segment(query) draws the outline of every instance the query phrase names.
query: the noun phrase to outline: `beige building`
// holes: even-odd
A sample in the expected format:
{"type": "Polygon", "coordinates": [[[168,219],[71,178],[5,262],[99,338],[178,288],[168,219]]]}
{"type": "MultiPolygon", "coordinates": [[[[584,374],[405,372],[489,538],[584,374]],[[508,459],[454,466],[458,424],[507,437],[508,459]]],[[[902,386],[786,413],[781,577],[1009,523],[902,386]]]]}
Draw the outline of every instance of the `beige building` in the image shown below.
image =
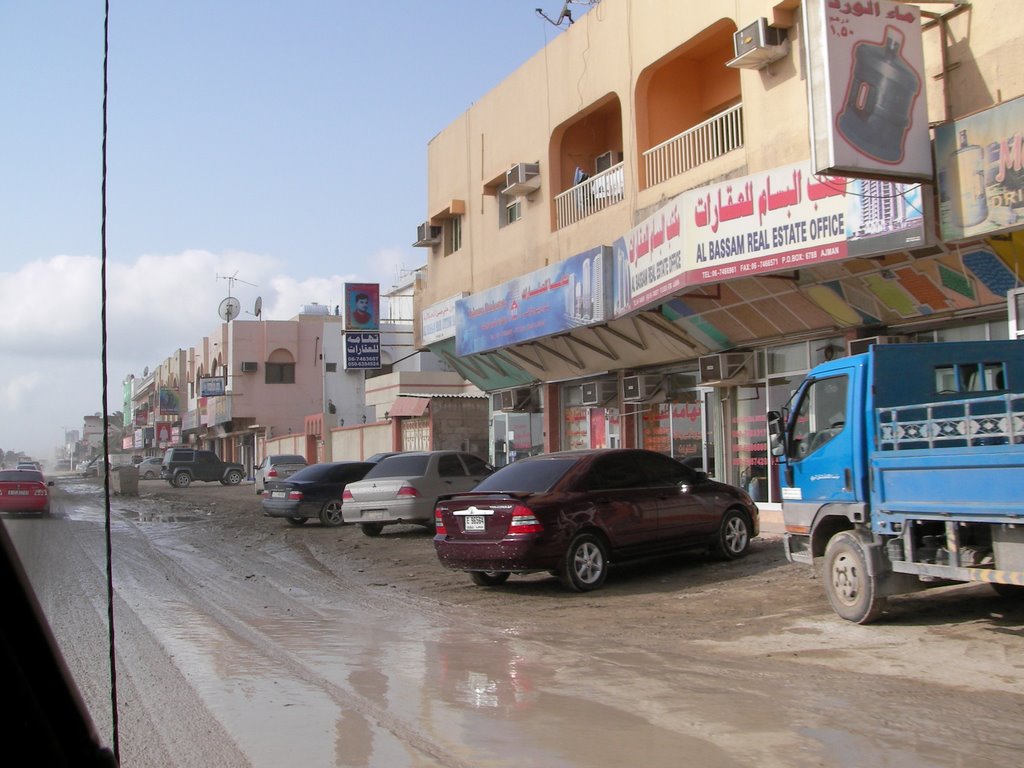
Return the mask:
{"type": "Polygon", "coordinates": [[[492,460],[499,465],[521,454],[575,447],[646,446],[698,463],[721,480],[745,485],[769,511],[778,500],[765,443],[765,412],[782,405],[803,374],[816,363],[858,350],[858,338],[962,339],[1007,336],[1007,296],[1021,285],[1021,123],[1017,118],[1024,72],[1017,50],[1017,0],[920,3],[740,0],[724,4],[671,0],[601,0],[556,38],[437,135],[429,144],[426,216],[414,243],[427,249],[427,264],[416,290],[417,339],[492,396],[492,460]]]}

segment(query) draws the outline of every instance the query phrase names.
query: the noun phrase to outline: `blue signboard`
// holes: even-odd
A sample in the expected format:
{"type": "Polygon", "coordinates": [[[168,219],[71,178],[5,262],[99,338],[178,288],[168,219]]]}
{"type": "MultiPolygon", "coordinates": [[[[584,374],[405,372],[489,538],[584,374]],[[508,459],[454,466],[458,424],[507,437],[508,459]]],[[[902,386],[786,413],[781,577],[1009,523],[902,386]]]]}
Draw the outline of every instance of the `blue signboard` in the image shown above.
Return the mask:
{"type": "Polygon", "coordinates": [[[374,332],[352,333],[345,333],[345,368],[349,370],[358,369],[377,369],[381,368],[380,333],[374,332]]]}
{"type": "Polygon", "coordinates": [[[461,356],[496,349],[512,344],[567,331],[577,327],[598,324],[608,319],[608,300],[610,284],[611,250],[605,246],[599,246],[558,263],[456,301],[456,353],[461,356]]]}

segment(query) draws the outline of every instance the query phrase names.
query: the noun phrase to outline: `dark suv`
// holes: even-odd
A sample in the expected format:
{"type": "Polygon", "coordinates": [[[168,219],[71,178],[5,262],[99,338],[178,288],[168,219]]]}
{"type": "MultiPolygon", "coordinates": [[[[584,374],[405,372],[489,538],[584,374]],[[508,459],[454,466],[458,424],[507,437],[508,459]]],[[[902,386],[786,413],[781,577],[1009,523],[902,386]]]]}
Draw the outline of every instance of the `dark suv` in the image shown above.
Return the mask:
{"type": "Polygon", "coordinates": [[[238,485],[245,475],[245,468],[239,463],[222,461],[213,451],[181,448],[170,448],[165,452],[161,466],[160,477],[176,487],[187,487],[194,481],[212,482],[217,481],[224,485],[238,485]]]}

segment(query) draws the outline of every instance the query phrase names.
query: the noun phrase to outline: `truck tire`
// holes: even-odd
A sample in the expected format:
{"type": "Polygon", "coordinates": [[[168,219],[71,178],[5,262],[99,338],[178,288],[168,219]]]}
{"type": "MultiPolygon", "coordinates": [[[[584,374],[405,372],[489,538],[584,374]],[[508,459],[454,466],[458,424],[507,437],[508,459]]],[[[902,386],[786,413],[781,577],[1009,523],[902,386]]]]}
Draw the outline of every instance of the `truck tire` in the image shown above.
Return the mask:
{"type": "Polygon", "coordinates": [[[191,476],[188,472],[182,471],[177,473],[173,476],[172,483],[175,487],[181,488],[185,488],[190,485],[192,480],[191,476]]]}
{"type": "Polygon", "coordinates": [[[238,470],[230,470],[225,474],[223,483],[230,486],[237,485],[242,481],[242,473],[238,470]]]}
{"type": "Polygon", "coordinates": [[[992,589],[1001,597],[1022,600],[1024,600],[1024,586],[1011,584],[991,583],[992,589]]]}
{"type": "Polygon", "coordinates": [[[842,618],[860,624],[869,623],[879,618],[886,606],[886,598],[877,595],[877,583],[862,545],[858,538],[851,531],[842,531],[834,536],[827,545],[824,561],[823,580],[826,594],[833,609],[842,618]]]}

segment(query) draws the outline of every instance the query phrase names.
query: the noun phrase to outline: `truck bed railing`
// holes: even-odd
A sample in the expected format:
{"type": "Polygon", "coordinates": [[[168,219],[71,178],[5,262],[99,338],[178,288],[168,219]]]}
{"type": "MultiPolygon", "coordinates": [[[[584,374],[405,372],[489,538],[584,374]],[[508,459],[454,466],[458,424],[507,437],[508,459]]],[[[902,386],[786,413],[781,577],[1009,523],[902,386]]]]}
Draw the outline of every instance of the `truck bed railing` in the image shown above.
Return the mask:
{"type": "Polygon", "coordinates": [[[966,447],[1015,444],[1024,443],[1024,394],[1009,393],[1002,395],[877,409],[877,431],[878,450],[891,451],[946,447],[966,447]]]}

